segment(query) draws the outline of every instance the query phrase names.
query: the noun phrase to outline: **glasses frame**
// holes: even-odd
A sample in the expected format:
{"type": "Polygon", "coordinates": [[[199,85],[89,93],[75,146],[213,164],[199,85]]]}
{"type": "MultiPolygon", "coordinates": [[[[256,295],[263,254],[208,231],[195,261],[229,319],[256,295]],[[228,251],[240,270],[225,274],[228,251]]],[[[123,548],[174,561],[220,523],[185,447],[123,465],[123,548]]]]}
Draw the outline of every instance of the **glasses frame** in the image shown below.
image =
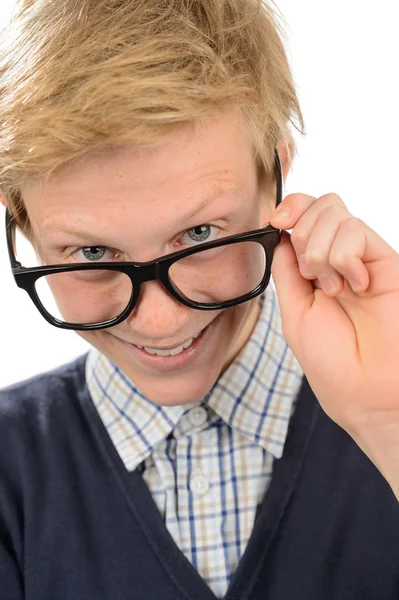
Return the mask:
{"type": "MultiPolygon", "coordinates": [[[[5,221],[8,252],[13,276],[18,287],[26,291],[36,307],[48,323],[59,328],[78,331],[88,331],[108,328],[117,325],[127,318],[133,310],[139,298],[142,283],[150,281],[160,281],[166,290],[178,301],[188,307],[199,310],[217,310],[232,307],[250,300],[261,294],[266,288],[269,283],[274,250],[281,241],[281,231],[269,224],[266,228],[251,231],[233,235],[216,241],[206,242],[195,247],[175,252],[144,263],[128,262],[122,262],[106,264],[98,264],[78,263],[71,265],[50,265],[43,267],[25,267],[15,259],[15,236],[16,224],[7,208],[5,221]],[[179,291],[169,277],[169,269],[176,261],[205,250],[243,242],[245,241],[258,242],[264,247],[266,258],[266,264],[265,273],[261,283],[250,293],[226,302],[215,303],[211,305],[192,301],[179,291]],[[122,272],[129,277],[132,283],[132,294],[126,309],[117,317],[98,323],[80,324],[64,322],[52,316],[45,308],[38,297],[35,286],[37,280],[44,276],[72,271],[82,271],[85,270],[108,270],[122,272]]],[[[281,163],[276,149],[275,151],[276,199],[276,208],[282,202],[283,184],[283,179],[281,163]]]]}

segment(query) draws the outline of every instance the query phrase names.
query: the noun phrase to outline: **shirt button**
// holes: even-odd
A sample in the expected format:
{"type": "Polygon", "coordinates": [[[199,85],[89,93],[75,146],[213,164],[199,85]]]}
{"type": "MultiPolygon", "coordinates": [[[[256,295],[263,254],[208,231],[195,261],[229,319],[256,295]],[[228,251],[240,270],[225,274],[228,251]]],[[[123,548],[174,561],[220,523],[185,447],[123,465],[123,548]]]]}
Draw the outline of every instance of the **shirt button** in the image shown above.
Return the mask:
{"type": "Polygon", "coordinates": [[[188,414],[189,419],[191,424],[194,426],[201,426],[206,422],[208,417],[206,409],[202,407],[198,406],[198,407],[193,408],[188,414]]]}
{"type": "Polygon", "coordinates": [[[200,496],[205,495],[209,491],[210,485],[209,480],[203,475],[199,474],[192,477],[190,487],[193,493],[200,496]]]}

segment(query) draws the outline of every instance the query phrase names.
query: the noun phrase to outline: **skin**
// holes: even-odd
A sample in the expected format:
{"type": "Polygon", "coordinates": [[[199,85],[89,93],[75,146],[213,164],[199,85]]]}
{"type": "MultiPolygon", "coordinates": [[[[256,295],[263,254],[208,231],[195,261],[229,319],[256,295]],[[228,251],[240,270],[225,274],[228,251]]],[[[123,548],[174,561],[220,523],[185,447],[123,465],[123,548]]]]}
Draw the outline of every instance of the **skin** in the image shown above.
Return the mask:
{"type": "MultiPolygon", "coordinates": [[[[118,250],[124,260],[147,261],[180,249],[198,244],[188,236],[187,229],[207,223],[226,228],[224,236],[266,226],[274,206],[275,198],[266,197],[259,185],[252,151],[234,111],[229,110],[196,128],[195,133],[188,130],[176,132],[161,146],[145,150],[129,149],[90,158],[44,185],[31,181],[23,188],[23,198],[31,221],[38,253],[46,264],[70,262],[71,258],[64,258],[80,246],[91,246],[94,242],[66,234],[64,224],[78,224],[81,229],[95,235],[96,244],[118,250]],[[178,216],[197,206],[204,194],[223,190],[227,191],[194,218],[179,224],[178,216]],[[233,216],[231,224],[223,224],[221,218],[233,216]]],[[[115,363],[149,399],[160,405],[185,404],[200,401],[248,341],[259,316],[259,299],[222,311],[197,311],[180,304],[157,282],[149,282],[142,285],[140,300],[127,320],[112,328],[79,334],[115,363]],[[217,330],[206,352],[187,368],[164,373],[143,365],[136,360],[121,341],[152,347],[175,347],[199,332],[220,314],[217,330]]],[[[286,157],[280,147],[284,173],[288,170],[286,157]]],[[[217,239],[218,235],[215,229],[209,239],[217,239]]],[[[78,262],[86,259],[80,253],[78,262]]]]}
{"type": "MultiPolygon", "coordinates": [[[[365,223],[351,214],[340,197],[332,192],[317,198],[301,193],[287,195],[277,212],[272,214],[271,200],[263,196],[258,186],[250,148],[233,115],[227,113],[190,136],[181,132],[162,147],[138,154],[130,151],[87,162],[44,187],[31,183],[24,191],[24,198],[38,240],[43,247],[48,242],[46,231],[55,220],[80,221],[99,236],[97,243],[116,247],[132,259],[145,261],[174,250],[170,240],[178,233],[174,220],[188,204],[193,205],[202,191],[212,186],[237,186],[246,202],[232,197],[220,199],[183,228],[216,222],[224,214],[241,214],[237,222],[248,230],[270,223],[277,228],[292,230],[292,234],[284,233],[274,255],[272,273],[278,296],[284,336],[299,362],[320,404],[327,414],[351,436],[384,476],[399,500],[399,254],[365,223]],[[328,276],[335,282],[335,289],[328,288],[328,276]],[[280,212],[288,208],[291,215],[284,217],[280,212]]],[[[243,347],[251,334],[259,313],[257,300],[222,312],[216,336],[206,355],[185,371],[159,375],[136,365],[121,347],[118,337],[142,345],[166,346],[186,340],[217,316],[209,312],[193,311],[176,302],[155,282],[146,284],[139,304],[129,320],[114,329],[82,334],[87,340],[110,358],[154,401],[160,404],[181,404],[200,400],[243,347]]],[[[285,177],[289,166],[279,147],[285,177]]],[[[55,237],[60,241],[63,237],[60,229],[55,237]]]]}
{"type": "Polygon", "coordinates": [[[277,228],[292,229],[291,237],[286,231],[274,255],[272,271],[280,306],[284,336],[302,367],[317,398],[325,412],[352,437],[388,481],[395,495],[399,499],[399,375],[398,363],[399,343],[399,255],[393,248],[365,223],[351,214],[338,194],[330,193],[317,198],[303,194],[289,194],[281,204],[281,209],[291,210],[290,216],[284,218],[278,209],[269,222],[277,228]],[[332,278],[335,283],[335,290],[330,290],[324,276],[332,278]]]}

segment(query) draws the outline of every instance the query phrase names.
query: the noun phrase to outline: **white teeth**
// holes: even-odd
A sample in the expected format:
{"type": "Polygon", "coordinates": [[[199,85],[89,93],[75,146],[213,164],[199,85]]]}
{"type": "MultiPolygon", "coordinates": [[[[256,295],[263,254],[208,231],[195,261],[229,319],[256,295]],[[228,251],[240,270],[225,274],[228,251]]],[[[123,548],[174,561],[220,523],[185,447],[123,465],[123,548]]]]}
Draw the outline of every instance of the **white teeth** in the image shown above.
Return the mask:
{"type": "Polygon", "coordinates": [[[143,349],[148,353],[152,355],[165,356],[174,356],[180,353],[185,349],[189,347],[196,338],[200,335],[201,331],[192,338],[188,340],[182,345],[173,349],[167,350],[158,350],[153,348],[137,346],[138,348],[143,349]]]}
{"type": "Polygon", "coordinates": [[[154,355],[163,356],[173,356],[178,354],[181,352],[191,344],[193,340],[193,338],[189,340],[184,344],[174,349],[166,350],[158,350],[151,348],[144,347],[144,350],[150,354],[154,355]]]}

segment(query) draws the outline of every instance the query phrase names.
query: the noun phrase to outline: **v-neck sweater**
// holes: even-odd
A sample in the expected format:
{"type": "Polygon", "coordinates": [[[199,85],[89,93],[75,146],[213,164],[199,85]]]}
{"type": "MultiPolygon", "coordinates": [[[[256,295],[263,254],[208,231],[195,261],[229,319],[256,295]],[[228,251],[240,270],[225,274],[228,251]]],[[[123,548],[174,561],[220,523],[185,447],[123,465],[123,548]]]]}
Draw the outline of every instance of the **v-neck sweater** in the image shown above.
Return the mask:
{"type": "MultiPolygon", "coordinates": [[[[215,600],[215,596],[174,542],[165,525],[139,469],[129,472],[118,454],[90,397],[85,378],[86,354],[70,364],[0,391],[0,600],[215,600]]],[[[399,506],[388,484],[376,468],[350,437],[324,413],[304,376],[290,424],[282,457],[275,461],[272,481],[258,512],[251,536],[224,598],[228,600],[394,600],[399,599],[399,506]]]]}
{"type": "Polygon", "coordinates": [[[302,369],[284,337],[277,295],[273,285],[269,285],[259,298],[260,311],[251,335],[241,350],[200,401],[170,406],[160,405],[146,397],[142,389],[106,356],[93,347],[86,362],[86,381],[94,405],[127,470],[132,471],[139,467],[166,526],[178,547],[193,565],[218,599],[225,595],[252,532],[256,515],[273,476],[273,461],[282,456],[289,424],[303,376],[302,369]]]}

